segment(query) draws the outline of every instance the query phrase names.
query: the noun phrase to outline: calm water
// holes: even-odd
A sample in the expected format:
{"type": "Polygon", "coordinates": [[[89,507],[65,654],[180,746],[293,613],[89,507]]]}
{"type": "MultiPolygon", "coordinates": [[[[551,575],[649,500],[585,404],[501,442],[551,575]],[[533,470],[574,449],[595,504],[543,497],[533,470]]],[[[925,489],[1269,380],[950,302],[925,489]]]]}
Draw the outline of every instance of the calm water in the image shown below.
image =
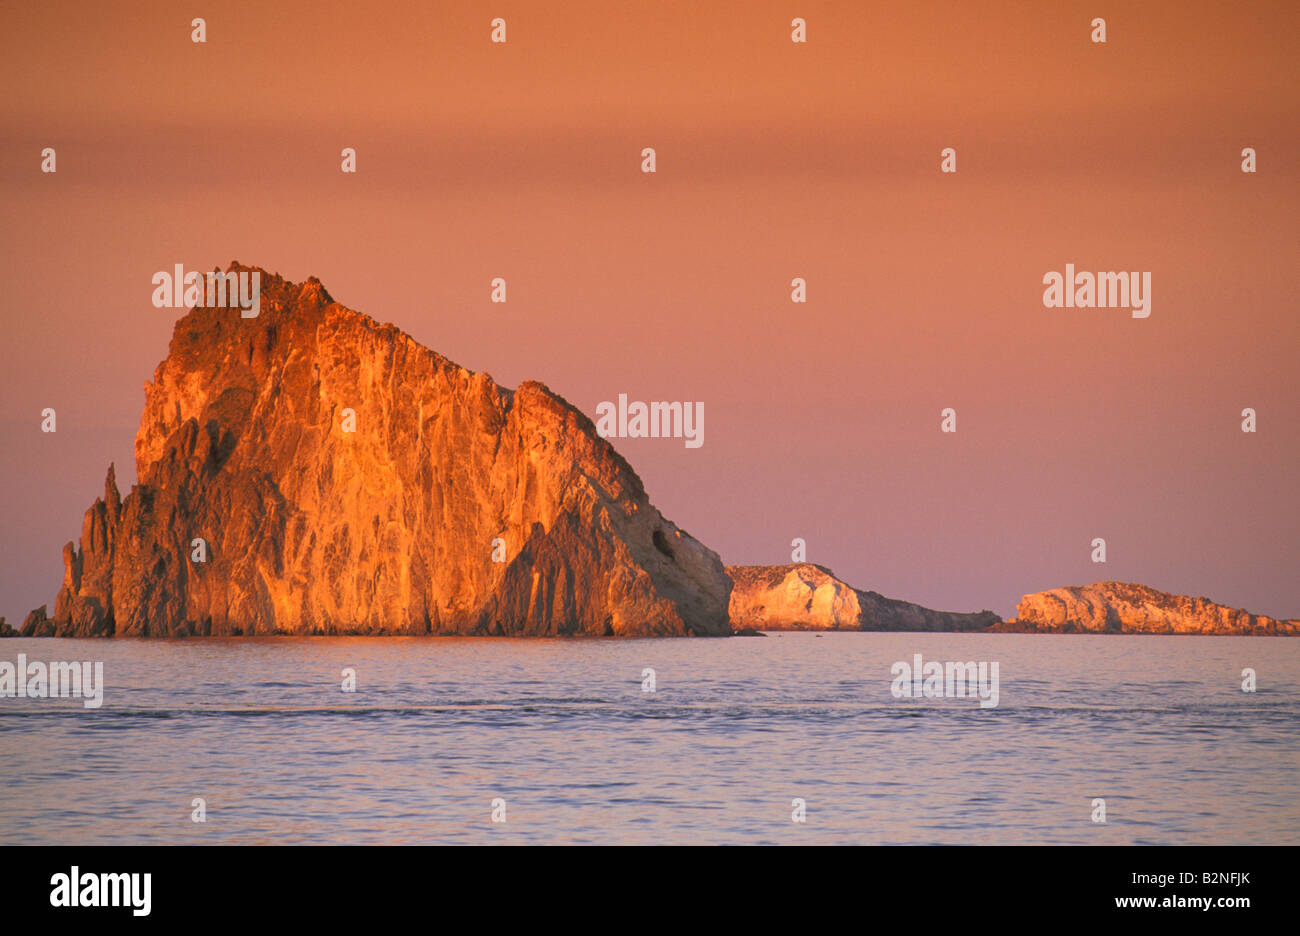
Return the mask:
{"type": "Polygon", "coordinates": [[[0,843],[86,843],[1300,843],[1300,639],[864,634],[785,634],[724,640],[514,641],[487,639],[343,639],[140,641],[0,640],[0,660],[103,660],[107,688],[102,709],[86,711],[80,700],[0,699],[0,843]],[[919,652],[926,660],[999,661],[1000,705],[983,710],[971,699],[894,700],[889,665],[919,652]],[[1106,798],[1108,824],[1090,822],[1093,797],[1106,798]],[[1258,671],[1258,693],[1239,691],[1244,667],[1258,671]],[[208,822],[190,821],[192,798],[207,799],[208,822]],[[790,822],[793,797],[807,800],[807,823],[790,822]],[[340,670],[355,668],[359,690],[342,693],[340,670]],[[494,797],[507,800],[505,825],[489,821],[494,797]],[[642,692],[644,667],[656,669],[657,692],[642,692]]]}

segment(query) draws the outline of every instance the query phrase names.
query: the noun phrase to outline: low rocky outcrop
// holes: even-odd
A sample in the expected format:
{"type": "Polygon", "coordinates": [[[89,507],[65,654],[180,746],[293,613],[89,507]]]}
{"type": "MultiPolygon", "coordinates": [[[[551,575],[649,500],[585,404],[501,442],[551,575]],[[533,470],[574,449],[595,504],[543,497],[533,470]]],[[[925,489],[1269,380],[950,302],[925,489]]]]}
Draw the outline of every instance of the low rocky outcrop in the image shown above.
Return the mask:
{"type": "Polygon", "coordinates": [[[42,606],[28,613],[19,632],[19,636],[26,637],[47,637],[56,636],[56,629],[47,616],[46,606],[42,606]]]}
{"type": "Polygon", "coordinates": [[[820,565],[802,563],[776,566],[728,566],[727,571],[733,582],[730,604],[732,629],[780,630],[935,631],[983,631],[1000,622],[1000,617],[992,612],[964,613],[936,611],[908,602],[888,598],[875,592],[859,590],[836,578],[830,570],[820,565]]]}
{"type": "Polygon", "coordinates": [[[659,514],[635,472],[583,414],[538,382],[510,390],[425,348],[401,331],[336,303],[315,277],[300,285],[258,269],[261,279],[260,315],[243,319],[238,308],[194,308],[177,321],[169,352],[149,384],[135,447],[138,484],[123,498],[110,465],[102,497],[86,513],[79,542],[63,548],[64,579],[50,618],[42,607],[28,616],[23,634],[79,637],[290,634],[725,635],[730,582],[717,555],[659,514]]]}
{"type": "Polygon", "coordinates": [[[4,617],[0,615],[0,638],[11,637],[18,636],[19,632],[9,625],[4,617]]]}
{"type": "Polygon", "coordinates": [[[1221,605],[1206,598],[1169,594],[1144,585],[1118,582],[1098,582],[1090,585],[1059,588],[1024,596],[1018,606],[1017,617],[996,627],[999,631],[1029,633],[1115,633],[1300,636],[1300,620],[1280,620],[1221,605]]]}

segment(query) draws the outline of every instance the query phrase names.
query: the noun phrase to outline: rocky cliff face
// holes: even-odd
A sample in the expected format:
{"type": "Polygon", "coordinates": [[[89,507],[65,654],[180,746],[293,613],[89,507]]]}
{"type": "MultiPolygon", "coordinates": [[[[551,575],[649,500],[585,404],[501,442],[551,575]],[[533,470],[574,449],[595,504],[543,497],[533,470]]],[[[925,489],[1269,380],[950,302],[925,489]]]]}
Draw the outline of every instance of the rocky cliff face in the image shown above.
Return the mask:
{"type": "Polygon", "coordinates": [[[817,630],[917,631],[959,631],[984,630],[1002,620],[993,612],[959,613],[935,611],[912,603],[887,598],[875,592],[858,590],[838,579],[827,568],[806,563],[774,566],[730,566],[726,568],[733,582],[730,604],[732,627],[762,630],[804,629],[817,630]]]}
{"type": "Polygon", "coordinates": [[[69,636],[145,636],[286,634],[719,635],[728,633],[729,580],[717,555],[664,518],[652,506],[637,475],[581,412],[537,382],[509,391],[421,346],[401,331],[337,304],[315,278],[298,285],[262,271],[261,315],[244,320],[237,309],[194,308],[177,322],[169,352],[149,384],[135,448],[139,484],[122,499],[110,466],[103,496],[86,512],[78,548],[64,546],[64,581],[49,619],[42,608],[28,616],[23,633],[69,636]]]}
{"type": "Polygon", "coordinates": [[[1300,635],[1300,620],[1278,620],[1217,604],[1208,599],[1168,594],[1143,585],[1115,582],[1099,582],[1088,586],[1060,588],[1024,596],[1017,609],[1017,618],[1000,626],[998,630],[1021,632],[1049,632],[1256,635],[1300,635]]]}

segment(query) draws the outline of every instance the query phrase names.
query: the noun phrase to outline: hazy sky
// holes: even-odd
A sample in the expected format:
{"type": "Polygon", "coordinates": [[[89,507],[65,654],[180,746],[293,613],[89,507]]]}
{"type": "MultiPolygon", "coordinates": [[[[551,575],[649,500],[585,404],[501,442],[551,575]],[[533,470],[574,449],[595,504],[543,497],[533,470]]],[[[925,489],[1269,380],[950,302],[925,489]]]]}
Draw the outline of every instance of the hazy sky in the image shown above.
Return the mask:
{"type": "Polygon", "coordinates": [[[151,306],[153,271],[246,262],[297,280],[316,274],[335,297],[507,386],[535,377],[588,413],[616,397],[704,402],[705,446],[666,440],[617,440],[661,511],[734,563],[787,563],[793,537],[849,583],[942,609],[1012,611],[1022,593],[1103,579],[1136,581],[1277,616],[1300,617],[1296,277],[1300,264],[1300,7],[1293,3],[1120,3],[510,2],[438,4],[204,3],[0,4],[0,202],[4,296],[0,367],[0,611],[16,626],[29,609],[53,599],[62,575],[61,555],[115,460],[124,494],[134,480],[133,445],[146,382],[165,353],[176,311],[151,306]],[[1122,309],[1044,309],[1042,276],[1069,263],[1081,270],[1152,272],[1151,317],[1139,321],[1122,309]],[[358,150],[358,174],[340,173],[342,147],[358,150]],[[508,279],[509,302],[488,301],[494,276],[508,279]],[[494,16],[507,18],[507,44],[488,41],[494,16]],[[958,173],[939,172],[943,147],[957,148],[958,173]],[[789,301],[794,276],[808,280],[807,305],[789,301]],[[808,20],[808,43],[790,42],[792,17],[808,20]],[[190,42],[192,17],[207,18],[207,44],[190,42]],[[1092,17],[1107,17],[1107,43],[1090,42],[1092,17]],[[658,173],[639,171],[644,146],[657,148],[658,173]],[[58,433],[40,432],[42,408],[58,410],[58,433]],[[1257,409],[1258,433],[1240,432],[1242,408],[1257,409]],[[940,433],[942,408],[957,409],[958,432],[940,433]],[[39,171],[45,146],[57,148],[57,174],[39,171]],[[1108,563],[1090,561],[1092,538],[1107,539],[1108,563]],[[1257,149],[1258,173],[1239,170],[1245,146],[1257,149]]]}

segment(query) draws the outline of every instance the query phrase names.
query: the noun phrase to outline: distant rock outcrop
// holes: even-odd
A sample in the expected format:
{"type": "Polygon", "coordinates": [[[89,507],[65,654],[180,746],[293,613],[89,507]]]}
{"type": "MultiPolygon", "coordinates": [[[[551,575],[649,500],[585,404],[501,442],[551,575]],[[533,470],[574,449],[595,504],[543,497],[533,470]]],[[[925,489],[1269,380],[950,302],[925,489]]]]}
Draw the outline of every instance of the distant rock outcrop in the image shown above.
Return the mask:
{"type": "Polygon", "coordinates": [[[18,636],[18,632],[14,628],[7,624],[6,618],[0,615],[0,638],[11,637],[18,636]]]}
{"type": "Polygon", "coordinates": [[[940,631],[983,631],[1000,622],[999,616],[989,611],[962,613],[936,611],[908,602],[887,598],[875,592],[859,590],[836,578],[830,570],[818,565],[804,563],[772,566],[729,566],[726,570],[734,582],[729,606],[733,629],[784,630],[940,631]]]}
{"type": "Polygon", "coordinates": [[[146,402],[135,444],[138,485],[123,499],[110,466],[103,496],[86,513],[79,545],[63,548],[64,580],[50,619],[41,608],[28,617],[22,633],[68,636],[152,636],[302,634],[727,635],[729,580],[717,555],[658,514],[633,469],[596,430],[589,418],[538,382],[511,391],[428,350],[399,330],[337,304],[314,277],[302,285],[261,273],[260,316],[242,319],[238,309],[194,308],[177,321],[169,353],[146,388],[146,402]]]}
{"type": "Polygon", "coordinates": [[[1300,620],[1279,620],[1224,606],[1204,598],[1169,594],[1143,585],[1117,582],[1098,582],[1090,585],[1060,588],[1024,596],[1018,606],[1016,619],[1000,624],[995,630],[1010,632],[1050,633],[1117,633],[1239,635],[1300,635],[1300,620]]]}
{"type": "Polygon", "coordinates": [[[56,631],[54,626],[47,616],[46,606],[42,606],[28,613],[19,632],[19,636],[26,637],[47,637],[56,635],[56,631]]]}

